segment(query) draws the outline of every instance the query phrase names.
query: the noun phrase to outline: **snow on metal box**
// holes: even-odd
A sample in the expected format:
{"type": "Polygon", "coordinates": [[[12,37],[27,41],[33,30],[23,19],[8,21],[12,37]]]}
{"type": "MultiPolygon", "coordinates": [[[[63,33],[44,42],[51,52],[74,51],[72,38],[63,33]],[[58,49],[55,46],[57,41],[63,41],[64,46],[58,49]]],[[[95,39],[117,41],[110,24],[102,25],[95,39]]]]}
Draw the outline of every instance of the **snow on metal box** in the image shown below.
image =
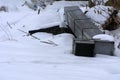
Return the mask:
{"type": "Polygon", "coordinates": [[[113,41],[109,41],[99,40],[95,40],[95,44],[94,53],[99,54],[109,55],[113,56],[114,54],[113,55],[114,51],[114,42],[113,41]]]}

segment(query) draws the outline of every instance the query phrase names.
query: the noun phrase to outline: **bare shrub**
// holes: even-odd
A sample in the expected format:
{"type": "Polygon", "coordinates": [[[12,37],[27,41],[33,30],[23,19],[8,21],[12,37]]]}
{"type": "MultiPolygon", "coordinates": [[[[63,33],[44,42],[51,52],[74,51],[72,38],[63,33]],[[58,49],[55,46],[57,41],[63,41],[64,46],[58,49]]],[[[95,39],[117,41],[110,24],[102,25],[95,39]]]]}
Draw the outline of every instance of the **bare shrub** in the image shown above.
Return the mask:
{"type": "Polygon", "coordinates": [[[5,6],[1,6],[0,9],[0,11],[8,12],[8,8],[5,6]]]}

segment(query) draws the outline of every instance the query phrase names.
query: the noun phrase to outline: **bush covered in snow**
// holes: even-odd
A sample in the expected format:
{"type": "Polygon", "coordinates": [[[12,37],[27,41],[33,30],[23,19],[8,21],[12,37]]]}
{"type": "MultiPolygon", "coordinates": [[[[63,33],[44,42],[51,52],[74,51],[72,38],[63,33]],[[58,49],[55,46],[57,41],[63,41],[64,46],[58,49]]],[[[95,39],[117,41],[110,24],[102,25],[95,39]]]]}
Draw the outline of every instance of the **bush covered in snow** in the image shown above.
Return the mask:
{"type": "Polygon", "coordinates": [[[117,16],[118,12],[118,11],[113,8],[113,7],[101,5],[96,5],[98,6],[95,6],[89,9],[88,10],[86,14],[89,18],[91,18],[94,23],[102,29],[113,30],[117,29],[119,26],[120,21],[118,15],[117,16]]]}
{"type": "Polygon", "coordinates": [[[92,7],[98,5],[104,5],[105,4],[107,0],[89,0],[89,7],[92,7]]]}
{"type": "Polygon", "coordinates": [[[27,6],[31,9],[35,10],[36,11],[37,9],[39,14],[41,7],[43,9],[47,8],[45,7],[50,4],[51,6],[53,4],[54,0],[28,0],[27,2],[26,0],[22,6],[26,5],[27,6]]]}
{"type": "Polygon", "coordinates": [[[115,8],[120,10],[120,0],[108,0],[105,5],[109,6],[113,6],[115,8]]]}
{"type": "Polygon", "coordinates": [[[109,18],[109,14],[111,14],[111,10],[113,10],[113,7],[106,6],[101,5],[95,6],[87,10],[89,11],[85,14],[94,21],[97,25],[101,25],[105,23],[105,21],[109,18]]]}

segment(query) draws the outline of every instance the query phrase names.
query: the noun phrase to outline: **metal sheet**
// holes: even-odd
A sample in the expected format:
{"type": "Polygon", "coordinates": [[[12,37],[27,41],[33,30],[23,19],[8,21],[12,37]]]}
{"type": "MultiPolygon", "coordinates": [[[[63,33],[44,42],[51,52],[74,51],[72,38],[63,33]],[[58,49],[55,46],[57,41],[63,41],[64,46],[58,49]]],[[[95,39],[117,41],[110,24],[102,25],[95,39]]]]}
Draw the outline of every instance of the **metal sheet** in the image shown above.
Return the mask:
{"type": "Polygon", "coordinates": [[[110,41],[95,41],[95,46],[94,53],[99,54],[109,55],[113,56],[114,50],[114,42],[110,41]]]}

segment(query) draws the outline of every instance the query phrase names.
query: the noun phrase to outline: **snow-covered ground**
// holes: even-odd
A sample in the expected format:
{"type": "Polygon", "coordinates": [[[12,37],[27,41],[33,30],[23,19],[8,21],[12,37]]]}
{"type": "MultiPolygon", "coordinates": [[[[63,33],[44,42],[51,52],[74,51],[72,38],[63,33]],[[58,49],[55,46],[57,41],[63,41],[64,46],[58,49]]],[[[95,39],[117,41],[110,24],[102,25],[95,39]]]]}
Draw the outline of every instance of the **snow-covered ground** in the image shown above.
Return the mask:
{"type": "MultiPolygon", "coordinates": [[[[41,11],[39,15],[38,16],[37,11],[34,11],[30,9],[26,6],[20,6],[23,4],[24,0],[18,0],[20,1],[14,0],[11,1],[7,0],[0,0],[0,5],[5,5],[9,7],[8,10],[10,12],[0,12],[0,80],[107,80],[105,79],[114,80],[120,80],[120,70],[119,65],[120,67],[120,50],[116,48],[116,52],[118,52],[119,54],[115,53],[119,56],[96,55],[97,56],[93,58],[83,57],[78,57],[73,55],[72,52],[72,40],[73,36],[70,34],[65,33],[57,35],[54,35],[46,33],[37,33],[33,35],[37,37],[41,40],[34,39],[34,38],[30,36],[26,36],[27,34],[19,30],[22,30],[26,32],[29,30],[43,28],[55,25],[59,25],[61,23],[62,19],[61,17],[62,13],[62,8],[65,6],[71,6],[75,5],[79,6],[84,5],[87,3],[85,2],[67,2],[63,1],[59,2],[55,2],[54,5],[48,5],[46,9],[41,11]],[[54,44],[48,44],[44,42],[51,42],[54,44]]],[[[110,33],[114,34],[118,35],[120,30],[119,29],[110,33]]],[[[117,45],[119,41],[117,37],[115,40],[117,45]]]]}

